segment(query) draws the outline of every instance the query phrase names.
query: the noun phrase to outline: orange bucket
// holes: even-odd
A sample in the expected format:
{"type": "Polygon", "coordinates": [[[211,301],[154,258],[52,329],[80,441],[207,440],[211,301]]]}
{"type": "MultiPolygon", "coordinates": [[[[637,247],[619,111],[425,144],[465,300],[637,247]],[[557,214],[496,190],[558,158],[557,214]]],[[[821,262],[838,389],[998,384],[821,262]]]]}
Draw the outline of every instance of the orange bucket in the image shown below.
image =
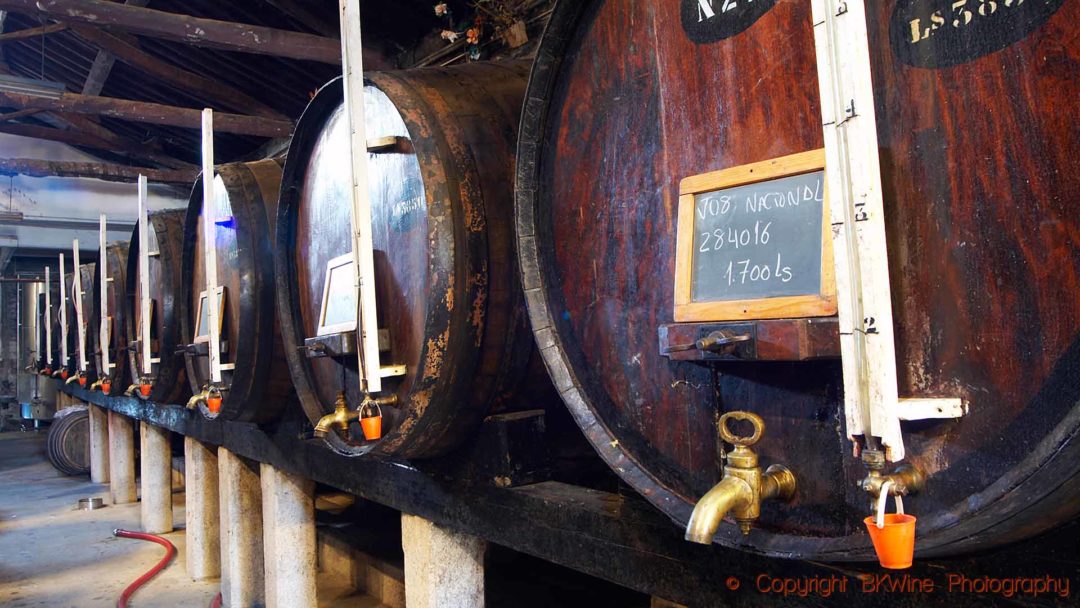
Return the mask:
{"type": "Polygon", "coordinates": [[[911,567],[914,553],[916,517],[904,513],[902,498],[898,494],[895,498],[898,513],[886,514],[885,508],[891,481],[886,481],[881,487],[876,507],[876,515],[867,517],[864,519],[881,566],[890,569],[905,569],[911,567]]]}
{"type": "Polygon", "coordinates": [[[78,383],[81,387],[85,387],[87,383],[87,379],[84,375],[80,375],[78,378],[78,383]]]}
{"type": "Polygon", "coordinates": [[[110,392],[111,386],[111,382],[107,381],[106,381],[101,384],[102,393],[103,392],[107,396],[110,392]]]}
{"type": "Polygon", "coordinates": [[[152,385],[148,383],[142,383],[139,387],[139,391],[144,398],[148,398],[150,396],[152,389],[152,385]]]}
{"type": "Polygon", "coordinates": [[[900,514],[885,514],[884,519],[884,525],[881,529],[876,526],[875,516],[869,516],[864,519],[880,563],[883,568],[894,569],[905,569],[911,567],[913,560],[916,518],[912,515],[900,514]]]}
{"type": "Polygon", "coordinates": [[[65,369],[61,371],[61,379],[66,380],[69,376],[69,371],[65,369]]]}
{"type": "Polygon", "coordinates": [[[206,399],[207,408],[210,413],[215,414],[221,413],[220,412],[222,402],[222,398],[220,394],[210,394],[206,399]]]}
{"type": "Polygon", "coordinates": [[[373,441],[381,438],[382,432],[382,419],[381,408],[376,404],[378,414],[366,417],[361,417],[359,421],[364,435],[365,439],[369,441],[373,441]]]}

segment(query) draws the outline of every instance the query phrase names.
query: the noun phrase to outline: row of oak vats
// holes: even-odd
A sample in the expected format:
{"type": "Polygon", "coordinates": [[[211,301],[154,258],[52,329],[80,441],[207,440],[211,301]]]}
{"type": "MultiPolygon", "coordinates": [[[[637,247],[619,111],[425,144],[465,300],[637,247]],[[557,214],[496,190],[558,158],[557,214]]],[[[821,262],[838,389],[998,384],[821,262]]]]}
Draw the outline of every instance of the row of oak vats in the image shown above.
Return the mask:
{"type": "MultiPolygon", "coordinates": [[[[785,464],[790,473],[758,473],[756,493],[787,498],[760,502],[760,514],[731,511],[750,533],[725,523],[712,538],[723,545],[784,557],[863,561],[874,556],[860,521],[868,513],[867,472],[845,436],[837,336],[802,333],[792,339],[827,344],[784,351],[769,347],[777,326],[748,322],[757,349],[693,362],[663,355],[657,347],[658,327],[671,323],[678,178],[823,147],[810,2],[764,2],[736,34],[713,34],[650,2],[560,2],[529,76],[528,65],[500,63],[371,75],[366,99],[368,150],[382,366],[386,369],[381,438],[369,442],[348,415],[361,401],[355,350],[355,297],[332,276],[350,263],[348,135],[339,80],[318,91],[297,126],[287,158],[219,166],[215,224],[224,379],[215,415],[232,420],[270,422],[294,389],[311,424],[341,453],[361,456],[370,451],[409,459],[434,458],[468,440],[485,414],[530,406],[554,388],[600,455],[625,481],[681,525],[729,467],[753,469],[748,459],[733,463],[717,429],[720,413],[752,411],[768,429],[753,448],[761,465],[785,464]]],[[[1076,433],[1080,428],[1080,228],[1077,114],[1080,4],[1070,2],[1044,14],[998,2],[998,11],[1023,11],[1042,21],[1025,36],[965,56],[937,32],[914,52],[892,2],[868,3],[901,397],[961,397],[968,411],[960,418],[904,423],[911,489],[907,507],[918,515],[918,552],[927,557],[987,548],[1034,535],[1074,516],[1080,503],[1076,433]]],[[[208,384],[200,185],[195,185],[188,210],[150,215],[151,372],[147,399],[179,405],[208,384]]],[[[96,264],[109,264],[108,311],[113,329],[106,346],[87,330],[90,351],[108,348],[115,368],[91,367],[88,382],[108,382],[113,395],[139,382],[137,279],[137,242],[111,244],[96,264]]],[[[96,329],[98,275],[91,263],[80,268],[89,326],[96,329]]]]}

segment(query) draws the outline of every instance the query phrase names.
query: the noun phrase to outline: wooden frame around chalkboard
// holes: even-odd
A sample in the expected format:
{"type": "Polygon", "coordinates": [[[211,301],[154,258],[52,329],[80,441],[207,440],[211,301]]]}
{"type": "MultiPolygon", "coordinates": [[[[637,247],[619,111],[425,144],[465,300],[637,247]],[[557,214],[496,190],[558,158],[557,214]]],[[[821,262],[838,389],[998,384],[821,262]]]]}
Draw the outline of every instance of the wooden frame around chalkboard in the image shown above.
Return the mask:
{"type": "Polygon", "coordinates": [[[828,190],[825,185],[822,210],[821,290],[818,294],[724,301],[692,302],[692,282],[695,223],[694,219],[695,195],[708,192],[817,171],[825,170],[825,153],[824,148],[810,151],[739,166],[685,178],[680,183],[677,232],[674,305],[674,321],[679,322],[716,321],[828,316],[837,314],[836,290],[828,190]]]}

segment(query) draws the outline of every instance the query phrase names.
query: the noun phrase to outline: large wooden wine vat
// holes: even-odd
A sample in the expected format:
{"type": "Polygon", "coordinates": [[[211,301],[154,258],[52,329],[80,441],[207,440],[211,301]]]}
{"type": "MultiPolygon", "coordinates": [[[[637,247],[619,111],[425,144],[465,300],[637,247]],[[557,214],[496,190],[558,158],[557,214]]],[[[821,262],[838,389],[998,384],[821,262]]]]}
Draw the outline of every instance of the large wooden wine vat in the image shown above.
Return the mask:
{"type": "MultiPolygon", "coordinates": [[[[332,431],[325,437],[339,452],[356,455],[372,451],[412,458],[433,457],[459,444],[487,412],[510,406],[514,394],[539,370],[529,334],[517,277],[512,238],[512,183],[515,137],[528,68],[520,63],[496,63],[367,75],[366,120],[368,154],[379,325],[383,338],[382,366],[404,366],[404,375],[383,378],[384,393],[397,396],[397,406],[383,407],[383,437],[367,442],[356,428],[348,439],[332,431]]],[[[338,318],[326,319],[323,293],[352,292],[349,137],[340,78],[322,88],[306,109],[294,132],[283,179],[276,248],[280,313],[289,363],[302,405],[313,424],[332,410],[343,391],[351,409],[361,402],[354,329],[319,329],[340,320],[355,328],[357,306],[353,298],[338,318]],[[327,288],[327,272],[334,266],[344,278],[327,288]]]]}
{"type": "MultiPolygon", "coordinates": [[[[149,246],[147,260],[150,305],[151,374],[143,375],[143,352],[140,346],[141,297],[139,248],[140,244],[138,226],[133,230],[124,278],[126,295],[125,326],[129,345],[128,362],[132,382],[148,380],[152,390],[145,398],[151,401],[165,403],[181,403],[189,397],[191,392],[187,381],[184,355],[179,351],[185,343],[181,333],[180,311],[182,260],[185,210],[173,209],[149,213],[147,230],[149,246]]],[[[135,391],[142,398],[141,392],[135,391]]]]}
{"type": "Polygon", "coordinates": [[[85,375],[87,387],[94,382],[97,376],[96,358],[94,353],[96,342],[94,335],[93,319],[97,305],[94,299],[95,286],[98,281],[96,263],[81,264],[78,270],[81,283],[81,292],[77,294],[74,290],[74,279],[68,296],[72,298],[72,307],[69,311],[69,331],[75,345],[75,349],[72,354],[73,360],[72,374],[82,371],[79,356],[79,342],[82,341],[86,362],[85,375]],[[82,315],[81,320],[85,328],[85,332],[80,339],[79,326],[80,319],[75,309],[75,295],[79,295],[82,315]]]}
{"type": "Polygon", "coordinates": [[[47,305],[44,283],[38,288],[35,300],[35,334],[34,334],[37,369],[45,375],[49,375],[60,367],[60,344],[61,336],[58,313],[60,304],[59,289],[59,283],[55,274],[51,279],[50,292],[47,305]],[[51,341],[46,329],[48,325],[51,332],[51,341]],[[49,354],[51,348],[51,365],[49,354]]]}
{"type": "MultiPolygon", "coordinates": [[[[274,419],[289,396],[292,387],[283,353],[276,317],[272,238],[282,166],[275,159],[246,163],[232,163],[216,167],[215,202],[217,216],[214,220],[218,285],[224,287],[221,321],[222,400],[219,415],[227,419],[260,422],[274,419]]],[[[199,313],[207,314],[200,305],[206,291],[202,183],[200,176],[192,191],[184,229],[180,307],[182,334],[187,342],[186,368],[191,391],[201,392],[210,382],[208,339],[196,340],[199,313]]],[[[210,415],[204,403],[199,409],[210,415]]]]}
{"type": "MultiPolygon", "coordinates": [[[[518,149],[517,211],[518,247],[533,330],[557,388],[597,451],[623,479],[682,526],[696,503],[723,474],[717,416],[732,409],[756,412],[768,423],[756,448],[763,464],[783,463],[799,477],[793,503],[764,502],[758,526],[745,537],[732,523],[721,524],[715,542],[773,556],[839,560],[874,559],[863,523],[870,497],[857,485],[866,473],[845,436],[840,362],[836,359],[794,362],[687,362],[660,355],[657,328],[672,323],[678,186],[685,177],[822,148],[823,140],[810,1],[756,2],[727,15],[712,1],[710,15],[697,3],[607,1],[558,3],[533,68],[518,149]]],[[[867,2],[877,107],[901,397],[960,397],[969,408],[962,418],[903,423],[907,460],[927,473],[926,488],[905,505],[918,517],[917,555],[932,556],[982,549],[1036,534],[1074,516],[1080,507],[1080,452],[1080,204],[1080,148],[1075,119],[1079,112],[1080,2],[997,3],[993,20],[969,6],[975,35],[959,31],[967,17],[941,19],[929,2],[867,2]]]]}
{"type": "Polygon", "coordinates": [[[58,348],[57,364],[54,373],[64,370],[71,371],[76,370],[77,357],[76,350],[77,346],[75,322],[74,318],[75,312],[72,295],[73,291],[73,272],[68,272],[61,278],[64,282],[64,301],[57,300],[56,307],[57,326],[59,330],[56,336],[58,348]],[[67,330],[65,333],[60,323],[60,310],[62,306],[67,319],[67,330]],[[66,342],[67,357],[63,359],[63,349],[60,341],[66,342]]]}
{"type": "Polygon", "coordinates": [[[96,263],[98,269],[92,292],[93,304],[88,330],[94,345],[94,357],[97,379],[103,391],[108,387],[108,394],[119,394],[127,388],[130,377],[128,363],[128,339],[126,331],[127,298],[125,277],[128,260],[129,243],[114,243],[107,245],[105,252],[100,252],[96,263]],[[107,342],[101,340],[101,320],[103,314],[109,318],[107,342]],[[106,264],[109,285],[103,286],[100,279],[100,264],[106,264]],[[101,290],[106,289],[106,310],[101,309],[101,290]],[[107,348],[109,353],[109,369],[105,370],[103,353],[107,348]]]}

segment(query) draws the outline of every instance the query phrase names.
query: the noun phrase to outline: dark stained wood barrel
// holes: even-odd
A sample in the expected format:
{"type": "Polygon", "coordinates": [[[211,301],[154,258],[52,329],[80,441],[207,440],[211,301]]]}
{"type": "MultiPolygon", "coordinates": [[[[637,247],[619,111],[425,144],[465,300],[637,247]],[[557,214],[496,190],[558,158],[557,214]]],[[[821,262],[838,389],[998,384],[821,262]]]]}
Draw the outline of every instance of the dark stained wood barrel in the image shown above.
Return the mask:
{"type": "MultiPolygon", "coordinates": [[[[216,252],[218,284],[226,289],[222,314],[222,364],[236,366],[231,370],[223,370],[221,418],[262,423],[274,420],[291,393],[292,386],[284,356],[276,316],[272,237],[281,178],[281,164],[274,159],[221,165],[216,168],[216,252]]],[[[193,188],[185,221],[182,261],[182,289],[180,303],[182,333],[189,346],[186,355],[187,375],[192,392],[200,392],[210,381],[208,343],[193,343],[200,295],[205,289],[202,183],[200,177],[193,188]]]]}
{"type": "MultiPolygon", "coordinates": [[[[383,438],[365,442],[358,432],[347,442],[332,432],[328,438],[336,450],[353,455],[374,451],[409,458],[425,458],[442,454],[462,442],[486,413],[511,407],[530,378],[547,384],[536,358],[523,307],[513,251],[512,184],[515,139],[528,67],[514,62],[367,74],[367,138],[393,137],[399,138],[393,147],[369,152],[379,327],[389,333],[381,364],[406,366],[405,376],[384,378],[384,394],[396,394],[399,406],[384,408],[383,438]]],[[[280,312],[286,349],[300,401],[312,423],[333,410],[338,394],[345,391],[350,407],[357,407],[361,399],[355,350],[336,356],[312,357],[302,348],[309,339],[335,345],[356,340],[354,331],[318,336],[328,261],[351,254],[348,137],[340,78],[323,87],[306,109],[294,133],[283,180],[276,249],[280,312]]],[[[538,399],[545,392],[541,387],[530,394],[538,399]]]]}
{"type": "Polygon", "coordinates": [[[129,244],[124,241],[107,245],[103,256],[100,251],[96,264],[106,264],[109,280],[106,294],[107,302],[107,311],[101,311],[101,292],[100,269],[97,275],[93,291],[93,312],[88,329],[94,345],[94,359],[99,381],[107,381],[111,384],[109,394],[116,395],[121,393],[127,388],[131,377],[128,371],[128,358],[126,326],[126,269],[128,260],[129,244]],[[111,319],[109,341],[106,345],[100,340],[100,324],[103,313],[111,319]],[[105,348],[109,348],[110,370],[104,369],[103,354],[105,348]]]}
{"type": "Polygon", "coordinates": [[[63,302],[57,299],[57,327],[60,331],[56,334],[58,342],[57,371],[65,367],[70,371],[75,371],[77,363],[77,346],[74,301],[72,297],[74,282],[74,275],[71,271],[63,276],[65,287],[65,298],[63,302]],[[60,324],[59,309],[60,305],[64,307],[68,322],[68,330],[66,334],[62,332],[60,324]],[[65,341],[67,345],[67,360],[61,360],[63,354],[59,340],[65,341]]]}
{"type": "MultiPolygon", "coordinates": [[[[79,270],[82,290],[81,295],[81,303],[83,318],[86,328],[84,339],[84,350],[87,364],[85,374],[88,388],[97,378],[97,366],[94,354],[96,340],[94,336],[95,330],[93,322],[97,305],[94,299],[95,286],[98,282],[96,263],[87,263],[80,266],[79,270]]],[[[75,373],[80,370],[78,350],[79,339],[78,326],[78,318],[75,313],[73,300],[69,318],[69,327],[76,350],[73,354],[74,367],[72,368],[75,373]]],[[[74,290],[68,293],[74,294],[74,290]]]]}
{"type": "MultiPolygon", "coordinates": [[[[184,356],[180,350],[185,344],[181,331],[180,308],[185,210],[172,209],[149,213],[147,230],[149,245],[148,270],[151,307],[151,358],[160,360],[151,364],[150,380],[152,388],[147,400],[163,403],[182,403],[192,394],[188,383],[184,356]]],[[[125,274],[126,302],[125,324],[130,348],[127,355],[132,382],[138,381],[142,374],[142,352],[139,347],[139,320],[141,316],[139,274],[139,232],[136,226],[132,235],[125,274]]]]}
{"type": "Polygon", "coordinates": [[[64,475],[73,476],[89,474],[90,465],[89,414],[86,406],[81,405],[63,409],[56,414],[49,428],[46,438],[46,455],[52,465],[64,475]]]}
{"type": "Polygon", "coordinates": [[[38,358],[37,367],[38,371],[51,373],[59,369],[61,336],[58,313],[60,300],[59,295],[59,284],[55,276],[51,276],[50,295],[51,312],[46,305],[45,291],[43,286],[37,300],[37,334],[36,338],[38,358]],[[46,330],[46,325],[51,325],[51,366],[49,362],[48,350],[50,342],[46,330]]]}
{"type": "MultiPolygon", "coordinates": [[[[621,477],[681,526],[686,524],[695,503],[723,475],[716,421],[722,411],[751,410],[767,420],[767,433],[756,446],[763,464],[784,463],[798,475],[799,492],[792,504],[764,503],[758,527],[745,537],[725,522],[714,539],[721,544],[776,556],[836,560],[871,560],[874,555],[862,523],[869,497],[856,485],[866,473],[845,436],[840,361],[699,364],[663,358],[656,347],[658,326],[671,323],[678,182],[684,177],[823,147],[810,2],[763,2],[739,28],[684,29],[680,8],[696,18],[697,2],[559,2],[540,48],[530,81],[518,150],[517,207],[518,245],[532,327],[557,388],[596,450],[621,477]]],[[[868,3],[895,319],[901,397],[963,397],[970,411],[960,419],[903,423],[908,460],[929,474],[925,491],[907,500],[908,510],[918,516],[917,556],[937,556],[988,548],[1037,534],[1073,517],[1080,506],[1080,445],[1080,204],[1080,140],[1077,136],[1080,3],[996,4],[999,12],[1025,27],[985,25],[987,34],[958,39],[950,20],[912,51],[912,20],[920,17],[919,36],[931,26],[932,3],[887,1],[868,3]]]]}

